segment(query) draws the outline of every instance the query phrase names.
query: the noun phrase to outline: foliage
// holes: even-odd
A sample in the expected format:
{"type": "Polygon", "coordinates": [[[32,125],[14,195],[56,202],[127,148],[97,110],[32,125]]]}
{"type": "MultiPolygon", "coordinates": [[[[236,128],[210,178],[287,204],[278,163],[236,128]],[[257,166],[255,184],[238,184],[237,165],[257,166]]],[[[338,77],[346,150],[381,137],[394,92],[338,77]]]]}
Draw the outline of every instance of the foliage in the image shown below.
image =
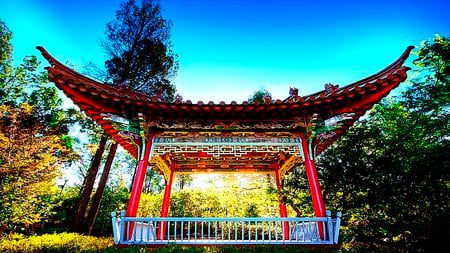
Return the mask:
{"type": "Polygon", "coordinates": [[[111,212],[125,209],[129,199],[129,191],[126,187],[124,181],[120,181],[114,185],[108,185],[105,190],[102,196],[101,202],[102,204],[98,214],[96,220],[93,233],[99,235],[112,234],[111,219],[111,212]]]}
{"type": "Polygon", "coordinates": [[[103,41],[102,45],[106,52],[108,60],[105,63],[110,79],[114,84],[125,85],[130,89],[150,95],[155,96],[161,96],[161,98],[171,100],[174,98],[175,88],[169,79],[175,74],[177,67],[177,56],[172,53],[170,41],[170,32],[171,24],[162,17],[162,12],[160,4],[158,0],[146,1],[142,1],[142,6],[138,6],[135,0],[129,0],[121,5],[120,10],[117,11],[115,20],[107,24],[106,35],[107,39],[103,41]]]}
{"type": "Polygon", "coordinates": [[[268,89],[262,88],[253,93],[248,99],[249,103],[255,103],[255,101],[258,101],[260,103],[264,103],[264,102],[265,97],[271,97],[271,93],[266,90],[268,89]]]}
{"type": "MultiPolygon", "coordinates": [[[[41,120],[34,106],[24,102],[18,108],[6,105],[0,105],[0,174],[0,186],[3,197],[0,201],[0,226],[14,229],[17,225],[37,222],[41,216],[46,214],[53,204],[50,192],[54,184],[54,180],[59,174],[59,170],[65,161],[69,161],[73,157],[64,134],[59,136],[59,131],[48,126],[48,121],[52,122],[53,119],[41,120]]],[[[50,115],[40,115],[46,118],[50,115]]]]}
{"type": "Polygon", "coordinates": [[[60,233],[58,234],[46,234],[35,236],[25,236],[18,234],[12,234],[4,237],[0,237],[0,252],[8,252],[12,253],[17,252],[68,252],[100,252],[109,247],[112,247],[113,243],[113,238],[103,238],[87,236],[83,236],[75,233],[60,233]]]}
{"type": "Polygon", "coordinates": [[[35,56],[26,57],[18,67],[12,67],[12,47],[8,40],[11,39],[11,34],[5,25],[0,21],[1,47],[0,78],[0,189],[2,195],[0,202],[0,229],[15,230],[33,223],[48,215],[51,208],[58,203],[54,187],[60,168],[75,157],[71,149],[72,139],[67,136],[68,127],[73,122],[60,107],[61,101],[57,95],[56,89],[45,84],[47,79],[46,75],[37,71],[39,64],[35,56]]]}
{"type": "Polygon", "coordinates": [[[161,192],[164,188],[164,177],[159,174],[154,170],[150,168],[146,171],[146,175],[143,187],[143,192],[156,194],[161,193],[161,192]]]}
{"type": "Polygon", "coordinates": [[[189,187],[191,184],[193,180],[193,176],[189,174],[178,174],[180,175],[176,175],[175,180],[175,187],[176,185],[181,192],[185,187],[189,187]]]}
{"type": "Polygon", "coordinates": [[[352,128],[331,148],[324,152],[319,162],[320,171],[325,187],[325,199],[332,209],[344,212],[342,235],[344,241],[354,244],[376,245],[381,248],[386,247],[396,251],[439,251],[446,248],[445,238],[449,237],[450,187],[448,150],[450,149],[449,130],[449,39],[438,36],[431,42],[424,42],[416,54],[420,57],[414,61],[416,77],[411,80],[411,84],[403,96],[375,106],[366,119],[361,121],[352,128]]]}
{"type": "MultiPolygon", "coordinates": [[[[291,173],[286,175],[283,181],[283,188],[281,192],[285,204],[295,210],[297,211],[296,216],[301,217],[313,217],[314,213],[308,180],[305,172],[304,165],[303,165],[293,170],[291,173]]],[[[271,190],[277,192],[277,189],[273,189],[271,190]]]]}
{"type": "Polygon", "coordinates": [[[160,217],[161,213],[161,209],[163,200],[163,195],[162,193],[156,194],[147,193],[143,193],[142,192],[138,210],[137,217],[160,217]]]}
{"type": "Polygon", "coordinates": [[[61,232],[67,232],[70,225],[73,219],[74,213],[76,209],[76,205],[80,198],[79,191],[79,187],[65,187],[64,189],[60,189],[59,191],[55,193],[55,198],[57,198],[59,205],[55,205],[50,211],[50,214],[44,222],[42,222],[42,228],[38,233],[61,232]]]}

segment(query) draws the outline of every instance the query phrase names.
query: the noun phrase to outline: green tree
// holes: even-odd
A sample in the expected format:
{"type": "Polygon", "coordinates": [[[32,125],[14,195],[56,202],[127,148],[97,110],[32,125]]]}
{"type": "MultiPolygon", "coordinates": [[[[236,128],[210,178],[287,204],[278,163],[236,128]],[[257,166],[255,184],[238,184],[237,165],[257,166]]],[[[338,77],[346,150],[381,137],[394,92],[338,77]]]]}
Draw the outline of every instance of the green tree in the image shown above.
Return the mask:
{"type": "Polygon", "coordinates": [[[4,23],[0,21],[0,53],[1,57],[0,68],[0,182],[0,191],[2,195],[0,202],[0,229],[16,230],[22,228],[28,224],[37,222],[48,215],[50,210],[57,202],[54,198],[55,191],[54,186],[61,167],[75,158],[71,148],[73,141],[67,135],[69,126],[72,122],[61,107],[61,100],[57,95],[56,89],[46,85],[46,75],[39,73],[37,69],[39,64],[36,57],[32,56],[25,58],[22,64],[17,67],[12,67],[12,46],[9,41],[12,36],[4,23]]]}
{"type": "MultiPolygon", "coordinates": [[[[162,18],[160,1],[143,1],[142,6],[138,6],[134,0],[130,0],[120,5],[120,9],[116,13],[116,19],[107,24],[106,39],[102,41],[102,45],[105,50],[108,60],[104,63],[107,71],[106,79],[116,85],[159,98],[161,100],[173,100],[175,88],[170,79],[175,74],[177,66],[176,56],[171,52],[170,35],[170,23],[162,18]]],[[[87,175],[87,179],[84,184],[82,195],[72,225],[72,231],[80,231],[89,234],[98,211],[90,211],[86,220],[84,218],[100,163],[91,163],[87,175]]],[[[99,210],[101,192],[103,188],[98,188],[99,193],[90,208],[92,210],[99,210]]],[[[106,145],[99,145],[96,158],[101,157],[106,145]]],[[[99,185],[105,185],[109,175],[103,175],[99,185]]],[[[111,163],[105,165],[104,172],[109,174],[111,163]]],[[[101,140],[106,141],[108,136],[104,135],[101,140]]]]}
{"type": "Polygon", "coordinates": [[[156,194],[161,193],[161,192],[164,188],[163,180],[164,180],[163,176],[158,174],[155,170],[151,169],[150,169],[148,170],[147,170],[145,179],[143,187],[143,192],[156,194]]]}
{"type": "Polygon", "coordinates": [[[162,17],[162,13],[161,6],[158,0],[143,1],[141,6],[137,5],[135,0],[129,0],[122,4],[120,8],[116,13],[116,19],[107,24],[106,39],[101,43],[106,52],[108,60],[104,63],[108,72],[108,79],[114,83],[120,85],[124,84],[130,89],[153,96],[158,96],[162,99],[172,100],[174,98],[175,88],[170,78],[174,76],[178,67],[177,56],[173,54],[171,50],[170,33],[171,24],[162,17]]]}
{"type": "Polygon", "coordinates": [[[264,103],[266,99],[267,100],[271,100],[271,93],[266,90],[268,89],[262,88],[256,91],[248,98],[248,102],[251,103],[255,103],[256,101],[260,103],[264,103]]]}
{"type": "Polygon", "coordinates": [[[192,175],[188,174],[180,174],[176,176],[175,185],[178,186],[179,190],[181,191],[186,187],[187,187],[192,183],[193,179],[192,175]]]}
{"type": "Polygon", "coordinates": [[[346,242],[363,244],[397,251],[434,252],[448,249],[445,239],[450,236],[448,228],[450,221],[448,214],[450,210],[450,184],[448,151],[450,147],[449,136],[449,100],[450,96],[449,83],[449,39],[439,36],[432,41],[423,42],[420,49],[415,52],[418,57],[414,62],[415,67],[413,71],[416,77],[411,79],[411,83],[402,97],[386,100],[372,110],[366,119],[358,123],[352,128],[331,148],[325,151],[319,161],[320,171],[324,186],[325,198],[332,208],[343,212],[343,223],[346,227],[342,231],[343,238],[346,242]]]}

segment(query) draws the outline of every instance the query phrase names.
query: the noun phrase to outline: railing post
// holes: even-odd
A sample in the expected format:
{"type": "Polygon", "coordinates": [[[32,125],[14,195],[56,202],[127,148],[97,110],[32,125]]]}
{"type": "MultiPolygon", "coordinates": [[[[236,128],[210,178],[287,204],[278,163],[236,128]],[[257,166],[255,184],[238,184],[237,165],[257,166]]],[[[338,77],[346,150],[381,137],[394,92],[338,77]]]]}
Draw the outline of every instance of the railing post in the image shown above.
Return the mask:
{"type": "Polygon", "coordinates": [[[333,241],[336,245],[338,242],[340,228],[341,216],[342,216],[341,212],[337,212],[336,217],[337,215],[336,220],[334,234],[334,239],[333,241]]]}
{"type": "Polygon", "coordinates": [[[331,211],[327,210],[326,209],[326,214],[327,220],[326,225],[327,223],[327,236],[326,241],[328,241],[331,245],[333,242],[333,238],[334,240],[333,233],[333,227],[331,215],[331,211]]]}
{"type": "Polygon", "coordinates": [[[112,211],[114,212],[111,212],[112,220],[113,232],[114,240],[114,244],[118,244],[119,242],[119,238],[120,238],[118,233],[116,212],[112,211]]]}
{"type": "Polygon", "coordinates": [[[119,225],[119,243],[122,244],[124,243],[125,238],[124,238],[126,234],[125,227],[125,222],[124,220],[126,211],[125,213],[124,209],[122,212],[121,210],[121,215],[119,225]]]}

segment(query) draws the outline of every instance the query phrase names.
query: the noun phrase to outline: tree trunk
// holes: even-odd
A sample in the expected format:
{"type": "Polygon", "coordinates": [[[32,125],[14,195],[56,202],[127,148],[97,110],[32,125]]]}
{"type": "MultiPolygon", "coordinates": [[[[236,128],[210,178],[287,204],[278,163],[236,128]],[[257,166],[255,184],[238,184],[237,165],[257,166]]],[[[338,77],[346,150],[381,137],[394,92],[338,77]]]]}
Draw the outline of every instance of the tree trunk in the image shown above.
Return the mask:
{"type": "Polygon", "coordinates": [[[75,214],[70,230],[73,232],[80,232],[84,217],[90,198],[97,174],[101,160],[103,152],[104,152],[108,136],[104,133],[101,139],[92,163],[88,171],[88,173],[81,197],[78,203],[78,207],[75,214]]]}
{"type": "Polygon", "coordinates": [[[115,141],[111,146],[100,180],[98,187],[93,198],[92,203],[87,216],[84,226],[83,233],[87,235],[91,234],[96,217],[97,217],[100,206],[101,200],[108,178],[112,164],[113,160],[115,156],[118,144],[115,141]]]}

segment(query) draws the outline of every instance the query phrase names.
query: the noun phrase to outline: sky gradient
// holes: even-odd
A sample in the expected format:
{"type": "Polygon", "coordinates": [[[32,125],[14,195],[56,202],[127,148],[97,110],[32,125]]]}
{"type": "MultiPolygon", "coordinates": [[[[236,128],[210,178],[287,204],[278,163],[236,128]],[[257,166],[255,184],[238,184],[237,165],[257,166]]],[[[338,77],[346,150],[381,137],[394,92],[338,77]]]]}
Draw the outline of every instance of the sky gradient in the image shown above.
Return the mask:
{"type": "MultiPolygon", "coordinates": [[[[172,36],[173,52],[179,55],[180,68],[175,82],[178,92],[183,96],[184,100],[226,102],[236,101],[240,103],[248,98],[256,89],[265,88],[278,100],[288,97],[289,87],[298,87],[300,95],[307,95],[322,90],[324,83],[344,85],[354,82],[377,72],[396,60],[408,45],[419,45],[420,41],[432,38],[436,34],[450,37],[450,2],[442,0],[416,1],[331,1],[282,0],[278,1],[260,0],[162,0],[161,4],[164,9],[164,17],[173,23],[172,36]]],[[[69,62],[78,68],[90,61],[102,66],[104,62],[104,53],[98,42],[104,38],[105,24],[113,19],[121,1],[113,0],[84,0],[74,1],[52,0],[0,0],[0,17],[13,33],[14,57],[17,64],[24,55],[38,55],[37,45],[43,46],[54,56],[62,62],[69,62]]],[[[49,64],[40,56],[44,66],[49,64]]]]}

